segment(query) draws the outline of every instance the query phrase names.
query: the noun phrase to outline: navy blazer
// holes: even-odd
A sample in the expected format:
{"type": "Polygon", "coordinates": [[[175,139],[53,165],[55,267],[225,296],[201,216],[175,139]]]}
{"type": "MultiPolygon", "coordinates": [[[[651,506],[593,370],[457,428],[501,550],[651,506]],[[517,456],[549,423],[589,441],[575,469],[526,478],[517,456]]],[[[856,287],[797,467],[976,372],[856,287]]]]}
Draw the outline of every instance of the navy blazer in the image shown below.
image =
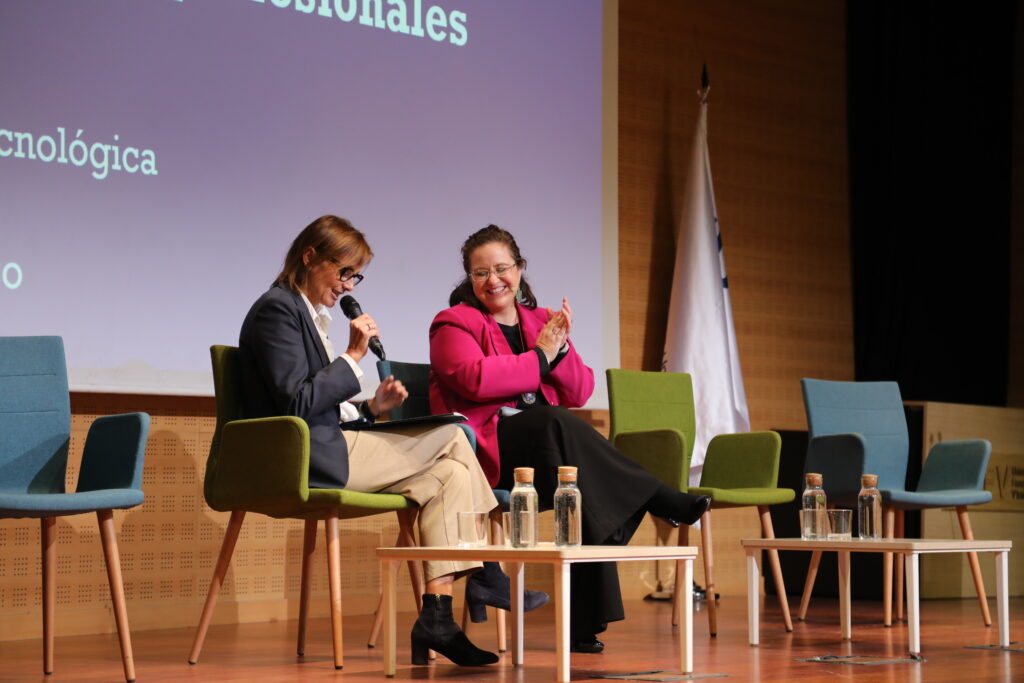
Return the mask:
{"type": "Polygon", "coordinates": [[[309,487],[343,489],[349,474],[347,445],[340,429],[338,404],[357,394],[360,389],[359,381],[348,362],[342,357],[330,362],[308,308],[300,295],[284,285],[274,285],[253,304],[242,325],[239,341],[239,366],[243,413],[246,418],[277,416],[296,416],[306,420],[310,431],[309,487]]]}

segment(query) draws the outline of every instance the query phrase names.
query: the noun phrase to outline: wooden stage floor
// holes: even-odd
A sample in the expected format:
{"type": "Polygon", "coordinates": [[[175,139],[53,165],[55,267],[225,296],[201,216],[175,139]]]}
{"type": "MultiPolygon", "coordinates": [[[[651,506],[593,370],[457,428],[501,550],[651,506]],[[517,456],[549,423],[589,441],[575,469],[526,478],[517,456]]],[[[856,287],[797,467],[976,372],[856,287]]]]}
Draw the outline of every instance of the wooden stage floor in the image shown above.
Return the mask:
{"type": "MultiPolygon", "coordinates": [[[[888,629],[880,625],[881,603],[853,603],[853,642],[840,641],[836,600],[815,600],[807,623],[796,622],[794,634],[786,634],[773,599],[763,615],[760,647],[747,644],[745,598],[726,595],[720,602],[718,638],[708,639],[706,614],[697,607],[694,643],[695,675],[726,674],[733,681],[771,681],[849,679],[866,682],[995,682],[1024,681],[1024,652],[969,649],[964,646],[996,644],[997,628],[983,628],[975,600],[923,601],[922,606],[922,646],[925,662],[860,665],[798,662],[794,660],[830,654],[899,657],[906,655],[907,629],[905,624],[888,629]]],[[[335,672],[331,660],[328,619],[310,620],[305,658],[294,656],[296,621],[211,627],[199,664],[191,667],[186,661],[193,634],[192,628],[134,632],[133,639],[138,681],[298,681],[335,679],[356,682],[384,680],[381,650],[364,647],[371,618],[361,615],[345,619],[345,668],[335,672]]],[[[627,604],[628,620],[614,624],[602,638],[608,647],[602,655],[572,655],[572,680],[589,680],[605,675],[659,670],[678,671],[678,647],[669,627],[669,603],[639,601],[627,604]]],[[[410,666],[408,634],[415,615],[400,614],[398,673],[395,680],[528,683],[554,680],[554,613],[549,605],[527,616],[525,668],[515,669],[507,652],[495,666],[461,670],[442,657],[429,667],[410,666]]],[[[112,635],[57,637],[54,675],[47,677],[41,674],[41,642],[37,639],[0,643],[0,681],[123,681],[116,637],[112,635]]],[[[1024,598],[1011,599],[1010,641],[1024,641],[1024,598]]],[[[472,625],[470,635],[479,646],[493,649],[495,640],[492,623],[472,625]]]]}

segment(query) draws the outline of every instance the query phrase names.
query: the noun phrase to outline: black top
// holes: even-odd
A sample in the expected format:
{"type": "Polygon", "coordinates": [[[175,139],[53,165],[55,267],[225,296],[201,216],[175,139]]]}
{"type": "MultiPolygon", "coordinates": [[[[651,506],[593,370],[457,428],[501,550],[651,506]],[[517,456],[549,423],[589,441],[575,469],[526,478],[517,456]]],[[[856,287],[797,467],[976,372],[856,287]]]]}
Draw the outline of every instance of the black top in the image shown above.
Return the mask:
{"type": "MultiPolygon", "coordinates": [[[[516,355],[524,353],[523,340],[519,325],[506,325],[497,323],[511,349],[516,355]]],[[[548,375],[568,353],[568,349],[560,350],[550,365],[545,354],[539,347],[533,347],[539,360],[541,378],[548,375]]],[[[527,404],[521,395],[517,400],[517,408],[523,409],[536,405],[548,405],[548,402],[540,391],[535,391],[535,402],[527,404]]]]}

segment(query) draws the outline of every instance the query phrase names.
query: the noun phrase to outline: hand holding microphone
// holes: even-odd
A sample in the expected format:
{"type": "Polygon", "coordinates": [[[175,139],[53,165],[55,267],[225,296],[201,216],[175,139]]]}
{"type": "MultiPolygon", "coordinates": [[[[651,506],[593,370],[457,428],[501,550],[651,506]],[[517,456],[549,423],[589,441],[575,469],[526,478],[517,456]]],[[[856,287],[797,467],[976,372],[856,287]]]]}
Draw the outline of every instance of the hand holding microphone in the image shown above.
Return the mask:
{"type": "Polygon", "coordinates": [[[350,341],[346,353],[358,363],[365,356],[367,349],[371,350],[381,361],[387,358],[380,340],[378,331],[375,323],[371,317],[363,313],[359,304],[350,294],[340,298],[339,305],[345,316],[350,319],[350,341]]]}

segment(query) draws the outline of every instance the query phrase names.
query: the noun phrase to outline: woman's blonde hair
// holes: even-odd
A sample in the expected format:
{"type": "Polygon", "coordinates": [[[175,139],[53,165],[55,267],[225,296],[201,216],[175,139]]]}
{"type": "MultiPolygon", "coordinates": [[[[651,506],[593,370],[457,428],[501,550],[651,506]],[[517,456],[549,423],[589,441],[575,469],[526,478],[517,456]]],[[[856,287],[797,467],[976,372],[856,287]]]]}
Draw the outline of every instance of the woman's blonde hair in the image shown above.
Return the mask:
{"type": "Polygon", "coordinates": [[[354,267],[363,267],[372,259],[373,253],[363,234],[346,219],[331,215],[325,215],[316,219],[302,230],[292,243],[285,258],[282,270],[273,284],[284,284],[297,293],[304,284],[309,270],[313,266],[326,261],[330,261],[341,266],[350,264],[354,267]],[[315,251],[315,256],[308,265],[304,263],[303,255],[310,247],[315,251]]]}

